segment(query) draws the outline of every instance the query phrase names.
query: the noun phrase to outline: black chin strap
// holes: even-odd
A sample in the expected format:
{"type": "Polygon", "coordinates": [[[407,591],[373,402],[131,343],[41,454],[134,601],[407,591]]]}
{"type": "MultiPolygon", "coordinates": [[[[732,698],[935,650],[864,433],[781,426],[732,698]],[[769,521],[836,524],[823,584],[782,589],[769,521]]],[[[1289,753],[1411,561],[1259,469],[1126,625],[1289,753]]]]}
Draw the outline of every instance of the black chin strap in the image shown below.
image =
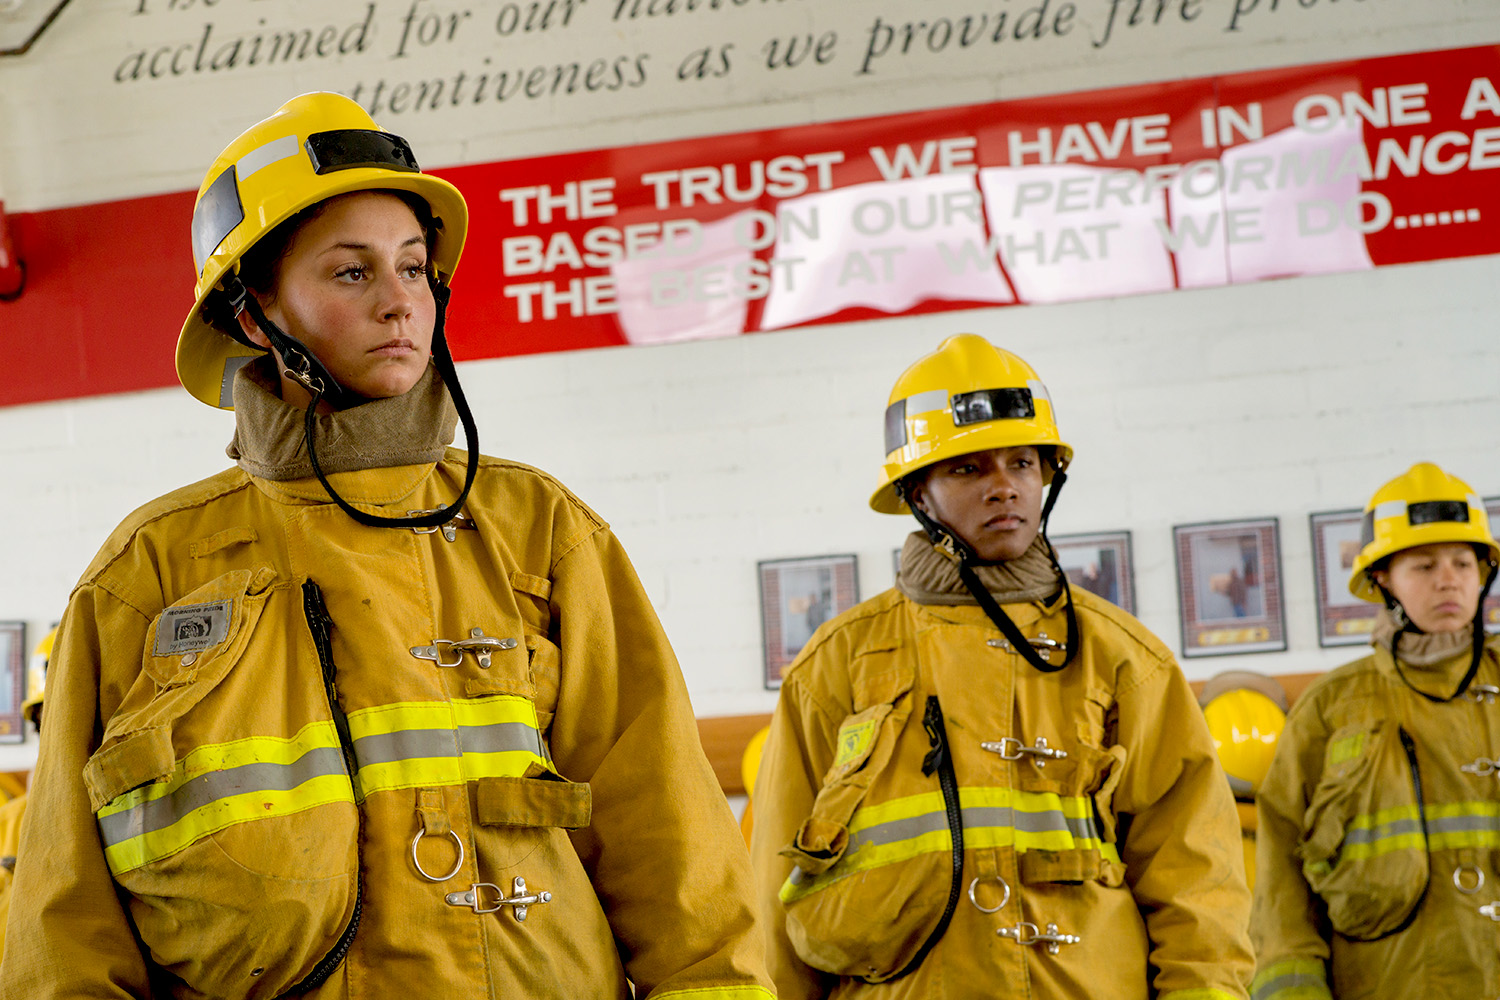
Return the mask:
{"type": "Polygon", "coordinates": [[[432,342],[433,360],[453,400],[465,433],[468,456],[464,485],[453,503],[436,511],[407,517],[383,517],[360,510],[349,503],[334,490],[318,461],[315,436],[316,407],[324,399],[339,409],[360,401],[359,397],[341,386],[315,354],[268,319],[257,301],[236,278],[225,285],[233,307],[246,309],[283,360],[285,375],[301,385],[312,395],[305,412],[304,431],[309,458],[316,477],[337,505],[353,519],[366,526],[412,528],[440,526],[452,520],[462,509],[477,473],[479,454],[476,425],[457,376],[444,331],[450,291],[447,285],[434,275],[428,280],[437,306],[432,342]]]}
{"type": "Polygon", "coordinates": [[[1482,659],[1484,647],[1487,636],[1483,621],[1484,604],[1500,569],[1492,560],[1486,581],[1480,592],[1472,627],[1472,648],[1470,665],[1455,691],[1447,697],[1441,697],[1430,694],[1415,687],[1406,676],[1401,667],[1397,649],[1402,633],[1423,634],[1422,630],[1412,622],[1394,596],[1382,586],[1375,584],[1385,598],[1387,608],[1401,625],[1389,642],[1394,671],[1406,686],[1429,701],[1436,703],[1445,703],[1458,698],[1466,692],[1476,675],[1482,659]]]}
{"type": "Polygon", "coordinates": [[[955,533],[930,516],[913,502],[899,483],[898,488],[912,513],[936,547],[955,558],[960,577],[976,601],[1015,649],[1033,668],[1045,673],[1053,673],[1064,669],[1076,654],[1078,627],[1068,578],[1061,568],[1046,533],[1049,517],[1067,476],[1060,470],[1055,473],[1041,513],[1040,534],[1052,566],[1060,579],[1065,602],[1066,634],[1062,662],[1054,664],[1043,658],[980,581],[972,565],[979,561],[976,553],[955,533]]]}

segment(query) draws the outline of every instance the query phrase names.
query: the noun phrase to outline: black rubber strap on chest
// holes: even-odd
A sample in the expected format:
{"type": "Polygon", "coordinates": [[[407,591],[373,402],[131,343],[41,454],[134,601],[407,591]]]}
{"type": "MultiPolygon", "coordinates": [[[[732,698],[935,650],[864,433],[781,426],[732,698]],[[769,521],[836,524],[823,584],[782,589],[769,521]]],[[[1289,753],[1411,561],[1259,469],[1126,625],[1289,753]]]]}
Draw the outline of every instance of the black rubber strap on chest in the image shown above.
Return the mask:
{"type": "Polygon", "coordinates": [[[946,906],[933,931],[907,965],[886,980],[863,980],[870,983],[894,981],[915,971],[945,934],[961,898],[964,851],[963,820],[958,786],[944,720],[938,697],[933,695],[927,698],[923,724],[928,735],[931,749],[924,758],[922,769],[924,776],[937,775],[944,802],[946,817],[951,838],[952,873],[946,906]]]}

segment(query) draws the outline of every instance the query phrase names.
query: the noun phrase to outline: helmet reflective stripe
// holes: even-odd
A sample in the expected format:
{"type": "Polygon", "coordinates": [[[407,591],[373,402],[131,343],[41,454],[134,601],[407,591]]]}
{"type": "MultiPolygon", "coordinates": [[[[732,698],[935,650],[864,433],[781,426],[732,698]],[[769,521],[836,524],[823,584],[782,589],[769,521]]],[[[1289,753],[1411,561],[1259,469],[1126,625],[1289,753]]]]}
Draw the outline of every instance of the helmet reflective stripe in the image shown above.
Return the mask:
{"type": "Polygon", "coordinates": [[[295,135],[285,135],[266,143],[248,152],[236,162],[235,167],[239,178],[246,180],[261,169],[286,158],[298,155],[300,148],[295,135]]]}

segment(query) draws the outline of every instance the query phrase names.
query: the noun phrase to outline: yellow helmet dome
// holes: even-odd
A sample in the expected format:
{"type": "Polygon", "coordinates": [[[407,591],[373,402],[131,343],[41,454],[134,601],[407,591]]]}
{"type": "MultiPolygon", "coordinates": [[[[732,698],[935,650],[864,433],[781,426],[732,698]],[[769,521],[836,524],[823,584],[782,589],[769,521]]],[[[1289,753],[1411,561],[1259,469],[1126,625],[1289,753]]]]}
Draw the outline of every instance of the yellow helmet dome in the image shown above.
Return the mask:
{"type": "MultiPolygon", "coordinates": [[[[1073,449],[1059,438],[1050,396],[1034,369],[1017,355],[997,348],[980,336],[966,333],[947,338],[934,352],[918,360],[899,376],[890,394],[885,417],[885,457],[881,483],[868,502],[879,513],[900,514],[910,511],[896,485],[912,472],[952,457],[991,449],[1027,445],[1053,448],[1057,471],[1068,467],[1073,449]]],[[[1052,467],[1045,471],[1050,482],[1052,467]]]]}
{"type": "Polygon", "coordinates": [[[1254,799],[1272,761],[1276,744],[1285,725],[1286,713],[1285,694],[1270,678],[1244,676],[1246,672],[1235,672],[1205,686],[1203,711],[1222,766],[1236,798],[1247,800],[1254,799]]]}

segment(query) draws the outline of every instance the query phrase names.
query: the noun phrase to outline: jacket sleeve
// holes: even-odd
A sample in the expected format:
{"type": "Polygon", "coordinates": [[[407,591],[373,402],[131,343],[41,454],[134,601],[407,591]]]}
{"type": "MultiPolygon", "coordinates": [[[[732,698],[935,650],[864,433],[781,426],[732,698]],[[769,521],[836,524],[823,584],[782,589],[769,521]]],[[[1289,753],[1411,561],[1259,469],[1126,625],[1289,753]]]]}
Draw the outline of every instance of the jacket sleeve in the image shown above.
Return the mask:
{"type": "Polygon", "coordinates": [[[37,767],[33,774],[21,834],[0,978],[0,1000],[151,997],[146,964],[106,864],[82,771],[100,735],[99,698],[101,677],[109,671],[104,656],[118,657],[121,671],[136,672],[149,621],[141,612],[96,586],[79,588],[69,605],[50,660],[37,767]]]}
{"type": "Polygon", "coordinates": [[[801,683],[801,670],[812,668],[811,663],[789,673],[784,680],[761,759],[752,796],[751,855],[759,901],[765,924],[768,963],[780,997],[784,1000],[811,1000],[827,996],[839,979],[804,965],[786,934],[786,921],[779,894],[794,864],[779,852],[792,843],[798,828],[809,815],[822,778],[834,759],[834,743],[838,721],[827,709],[817,704],[801,683]]]}
{"type": "Polygon", "coordinates": [[[1156,996],[1164,1000],[1228,1000],[1246,997],[1254,965],[1246,928],[1250,905],[1236,810],[1203,716],[1181,671],[1168,657],[1117,692],[1119,741],[1126,751],[1124,770],[1113,801],[1124,832],[1120,846],[1127,878],[1146,924],[1156,996]]]}
{"type": "Polygon", "coordinates": [[[662,998],[690,994],[694,1000],[753,1000],[773,997],[751,887],[748,858],[738,825],[703,753],[684,681],[662,628],[625,553],[609,530],[601,525],[560,553],[553,567],[552,612],[562,662],[557,710],[551,727],[552,755],[562,774],[592,786],[592,824],[573,834],[575,848],[593,883],[639,997],[662,998]]]}
{"type": "Polygon", "coordinates": [[[1255,1000],[1315,1000],[1332,997],[1327,981],[1326,964],[1330,954],[1326,916],[1320,900],[1306,882],[1297,855],[1306,808],[1321,771],[1327,737],[1312,700],[1305,694],[1291,712],[1277,744],[1273,760],[1257,796],[1256,888],[1250,928],[1257,957],[1257,972],[1251,993],[1255,1000]]]}

